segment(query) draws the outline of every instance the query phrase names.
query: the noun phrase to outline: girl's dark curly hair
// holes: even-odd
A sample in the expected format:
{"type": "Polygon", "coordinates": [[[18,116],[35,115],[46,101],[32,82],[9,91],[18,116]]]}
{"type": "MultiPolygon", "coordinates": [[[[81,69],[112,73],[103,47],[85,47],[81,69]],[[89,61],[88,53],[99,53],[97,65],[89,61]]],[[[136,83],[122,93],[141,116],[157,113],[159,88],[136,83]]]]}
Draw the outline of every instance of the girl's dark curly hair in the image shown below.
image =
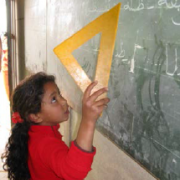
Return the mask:
{"type": "Polygon", "coordinates": [[[12,131],[7,144],[6,147],[5,153],[1,157],[4,162],[3,169],[8,172],[8,178],[11,180],[28,180],[30,179],[30,175],[27,162],[28,158],[28,131],[32,123],[29,118],[28,119],[29,114],[33,113],[35,114],[41,111],[41,102],[44,92],[44,85],[48,82],[54,82],[55,84],[55,77],[51,75],[48,75],[42,72],[39,72],[27,78],[20,83],[15,89],[13,93],[12,100],[12,108],[13,112],[18,112],[23,120],[23,122],[21,123],[17,123],[13,126],[12,131]]]}

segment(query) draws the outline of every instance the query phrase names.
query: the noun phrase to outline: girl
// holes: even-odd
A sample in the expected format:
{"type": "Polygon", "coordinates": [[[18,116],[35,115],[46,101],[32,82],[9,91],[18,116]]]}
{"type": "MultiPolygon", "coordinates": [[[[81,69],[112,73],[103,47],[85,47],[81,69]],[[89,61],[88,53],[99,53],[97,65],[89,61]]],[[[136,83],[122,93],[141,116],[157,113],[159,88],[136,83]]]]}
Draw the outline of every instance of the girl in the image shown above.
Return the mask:
{"type": "Polygon", "coordinates": [[[12,120],[15,124],[12,129],[12,133],[6,147],[6,151],[2,157],[5,161],[4,165],[4,169],[8,171],[8,178],[11,180],[83,180],[91,169],[91,166],[96,150],[92,145],[96,121],[109,101],[110,99],[106,98],[96,101],[97,98],[104,93],[107,92],[107,88],[102,88],[91,95],[91,91],[97,82],[91,83],[87,88],[84,94],[82,104],[82,118],[77,137],[75,141],[72,141],[69,149],[62,140],[62,136],[58,131],[59,123],[67,121],[69,116],[69,108],[66,100],[62,97],[58,88],[55,82],[55,77],[41,72],[31,76],[20,83],[14,90],[12,100],[12,109],[13,111],[12,120]]]}

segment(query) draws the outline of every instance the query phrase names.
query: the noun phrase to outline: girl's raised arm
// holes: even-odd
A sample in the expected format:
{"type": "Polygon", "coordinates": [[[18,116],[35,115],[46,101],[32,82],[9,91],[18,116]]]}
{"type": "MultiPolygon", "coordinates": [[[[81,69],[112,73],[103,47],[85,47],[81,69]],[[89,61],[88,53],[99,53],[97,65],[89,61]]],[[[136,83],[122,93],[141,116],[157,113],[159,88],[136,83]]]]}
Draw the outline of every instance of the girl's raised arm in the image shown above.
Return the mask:
{"type": "Polygon", "coordinates": [[[95,92],[91,95],[91,92],[95,85],[96,87],[97,83],[98,82],[92,82],[87,88],[84,94],[82,104],[82,118],[78,132],[76,140],[77,145],[79,146],[86,151],[92,151],[92,146],[94,134],[95,127],[97,119],[98,119],[102,112],[104,108],[105,107],[106,107],[108,102],[110,101],[109,98],[105,98],[98,100],[97,100],[99,96],[106,92],[107,92],[107,88],[103,88],[95,92]]]}

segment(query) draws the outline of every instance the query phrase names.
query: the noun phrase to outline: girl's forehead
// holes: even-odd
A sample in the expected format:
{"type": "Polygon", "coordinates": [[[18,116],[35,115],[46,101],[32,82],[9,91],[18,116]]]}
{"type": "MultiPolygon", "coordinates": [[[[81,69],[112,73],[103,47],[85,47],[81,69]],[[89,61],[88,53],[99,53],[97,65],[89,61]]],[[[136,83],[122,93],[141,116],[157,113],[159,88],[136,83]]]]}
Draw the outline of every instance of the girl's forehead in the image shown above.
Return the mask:
{"type": "Polygon", "coordinates": [[[56,91],[59,91],[59,89],[56,84],[57,83],[51,82],[49,82],[45,84],[44,87],[44,94],[48,94],[56,91]]]}

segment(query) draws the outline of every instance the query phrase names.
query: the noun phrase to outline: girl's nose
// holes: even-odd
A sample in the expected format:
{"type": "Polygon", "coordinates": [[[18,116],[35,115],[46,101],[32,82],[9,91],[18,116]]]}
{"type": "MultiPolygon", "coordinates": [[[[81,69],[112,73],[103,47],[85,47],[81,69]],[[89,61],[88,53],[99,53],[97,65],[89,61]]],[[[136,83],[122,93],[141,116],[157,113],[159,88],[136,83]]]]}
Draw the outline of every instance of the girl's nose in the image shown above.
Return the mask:
{"type": "Polygon", "coordinates": [[[62,97],[61,96],[60,102],[63,106],[66,105],[67,105],[67,100],[62,97]]]}

